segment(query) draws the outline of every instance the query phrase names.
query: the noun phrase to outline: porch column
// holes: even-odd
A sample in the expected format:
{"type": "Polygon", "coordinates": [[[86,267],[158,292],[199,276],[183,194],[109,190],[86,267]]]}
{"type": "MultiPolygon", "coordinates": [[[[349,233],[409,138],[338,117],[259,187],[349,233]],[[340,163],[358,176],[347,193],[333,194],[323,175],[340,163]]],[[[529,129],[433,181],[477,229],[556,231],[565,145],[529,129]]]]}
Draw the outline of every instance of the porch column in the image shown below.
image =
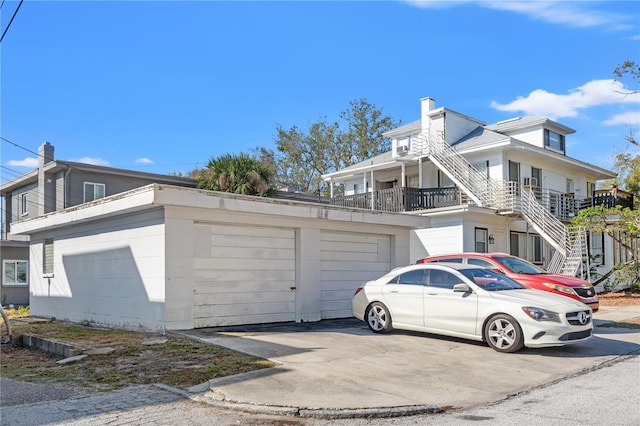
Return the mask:
{"type": "Polygon", "coordinates": [[[402,182],[401,183],[401,187],[404,188],[406,183],[406,179],[405,174],[406,170],[406,166],[404,161],[402,161],[401,164],[401,178],[402,182]]]}
{"type": "Polygon", "coordinates": [[[334,194],[333,185],[333,180],[331,177],[329,181],[330,189],[330,198],[333,198],[334,194]]]}
{"type": "Polygon", "coordinates": [[[419,181],[419,187],[422,188],[423,188],[423,171],[422,166],[423,166],[422,162],[423,158],[421,156],[418,160],[419,181]]]}
{"type": "Polygon", "coordinates": [[[374,182],[374,172],[372,169],[370,172],[371,192],[371,209],[374,210],[375,210],[375,201],[374,182]]]}

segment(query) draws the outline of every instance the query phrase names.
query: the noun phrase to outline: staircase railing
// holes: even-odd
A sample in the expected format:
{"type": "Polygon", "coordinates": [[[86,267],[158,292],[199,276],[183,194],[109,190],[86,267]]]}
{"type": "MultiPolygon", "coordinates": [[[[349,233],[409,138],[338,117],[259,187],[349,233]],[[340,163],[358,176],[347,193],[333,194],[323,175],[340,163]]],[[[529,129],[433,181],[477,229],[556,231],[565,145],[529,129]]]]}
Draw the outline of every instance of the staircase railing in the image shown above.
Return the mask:
{"type": "Polygon", "coordinates": [[[491,208],[501,211],[507,211],[515,208],[516,186],[515,182],[496,181],[490,178],[483,172],[478,171],[469,162],[444,140],[443,136],[431,134],[428,138],[424,135],[419,135],[412,140],[411,153],[415,155],[425,154],[429,156],[430,160],[479,206],[491,208]]]}
{"type": "Polygon", "coordinates": [[[538,202],[531,188],[523,188],[521,197],[517,197],[517,182],[497,181],[488,178],[486,174],[475,169],[467,160],[445,141],[441,134],[430,134],[429,136],[419,135],[412,140],[411,153],[415,155],[425,155],[463,191],[479,206],[495,209],[500,213],[519,212],[542,237],[554,247],[555,251],[548,268],[549,272],[575,275],[586,257],[586,239],[584,229],[570,230],[546,208],[538,202]]]}
{"type": "Polygon", "coordinates": [[[531,188],[524,187],[521,194],[521,213],[533,228],[539,234],[554,247],[555,251],[547,268],[548,272],[574,276],[586,258],[586,236],[584,228],[580,227],[568,228],[547,209],[538,202],[531,188]]]}

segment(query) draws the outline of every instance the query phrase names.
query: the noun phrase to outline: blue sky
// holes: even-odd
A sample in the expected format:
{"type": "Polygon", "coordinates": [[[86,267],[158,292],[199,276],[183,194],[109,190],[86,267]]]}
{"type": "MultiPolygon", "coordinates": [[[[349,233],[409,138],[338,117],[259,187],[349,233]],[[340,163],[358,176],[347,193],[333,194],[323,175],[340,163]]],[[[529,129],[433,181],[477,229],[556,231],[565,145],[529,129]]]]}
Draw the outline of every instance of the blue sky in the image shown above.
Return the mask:
{"type": "MultiPolygon", "coordinates": [[[[374,2],[300,2],[40,1],[24,1],[0,46],[1,130],[1,146],[2,182],[35,168],[37,147],[45,140],[56,146],[55,158],[158,173],[186,172],[221,154],[247,152],[258,145],[273,149],[277,125],[303,127],[324,117],[334,121],[353,99],[364,98],[404,124],[419,119],[420,97],[435,97],[437,107],[443,106],[490,123],[522,115],[545,115],[578,131],[567,139],[568,156],[609,168],[616,152],[634,150],[624,136],[640,137],[640,96],[623,96],[618,91],[639,89],[640,80],[624,79],[624,85],[612,81],[614,68],[625,60],[640,61],[640,1],[547,1],[440,2],[422,1],[374,2]]],[[[19,2],[6,0],[0,11],[3,32],[19,2]]]]}

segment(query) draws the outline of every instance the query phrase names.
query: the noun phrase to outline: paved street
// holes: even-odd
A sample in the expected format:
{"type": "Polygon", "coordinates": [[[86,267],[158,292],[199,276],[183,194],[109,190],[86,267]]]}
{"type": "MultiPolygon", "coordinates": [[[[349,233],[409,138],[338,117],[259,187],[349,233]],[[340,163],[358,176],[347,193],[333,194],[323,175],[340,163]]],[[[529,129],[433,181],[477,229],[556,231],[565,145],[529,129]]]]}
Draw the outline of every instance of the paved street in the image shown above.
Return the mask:
{"type": "Polygon", "coordinates": [[[50,424],[85,425],[147,425],[151,424],[198,425],[340,425],[346,426],[427,424],[437,426],[450,426],[464,424],[485,424],[493,426],[564,424],[562,425],[603,425],[620,426],[640,424],[640,357],[636,355],[606,365],[593,371],[533,390],[492,405],[443,414],[377,419],[352,419],[330,420],[253,415],[215,407],[192,401],[170,391],[154,386],[135,386],[113,392],[60,401],[49,401],[32,404],[3,407],[0,412],[2,425],[46,425],[50,424]]]}
{"type": "MultiPolygon", "coordinates": [[[[368,332],[359,324],[340,321],[329,324],[276,327],[218,332],[203,330],[197,332],[204,340],[271,359],[282,364],[266,371],[213,380],[187,392],[160,385],[139,385],[111,392],[83,395],[61,388],[18,382],[0,377],[0,425],[131,425],[164,424],[187,425],[395,425],[416,424],[451,425],[484,423],[494,425],[538,425],[562,423],[568,425],[640,425],[640,330],[596,326],[591,342],[566,347],[523,351],[517,354],[500,354],[479,343],[414,333],[399,332],[381,336],[368,332]],[[414,408],[445,407],[446,413],[383,418],[347,418],[327,420],[330,416],[343,415],[351,407],[358,407],[367,414],[376,409],[387,415],[421,411],[414,408]],[[271,415],[284,410],[300,415],[281,417],[271,415]],[[252,408],[252,413],[240,412],[238,408],[252,408]]],[[[598,314],[597,325],[606,322],[605,317],[620,320],[638,316],[640,308],[632,307],[598,314]]]]}

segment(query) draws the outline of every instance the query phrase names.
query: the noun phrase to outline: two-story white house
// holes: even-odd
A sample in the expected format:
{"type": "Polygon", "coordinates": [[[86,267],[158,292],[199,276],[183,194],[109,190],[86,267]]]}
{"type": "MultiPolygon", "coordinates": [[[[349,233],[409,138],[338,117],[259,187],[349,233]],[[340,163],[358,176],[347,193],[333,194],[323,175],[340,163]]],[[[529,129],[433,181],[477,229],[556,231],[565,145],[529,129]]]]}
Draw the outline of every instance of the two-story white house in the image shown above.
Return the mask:
{"type": "Polygon", "coordinates": [[[631,198],[621,192],[596,190],[597,181],[616,177],[615,172],[566,156],[566,138],[576,130],[544,117],[518,117],[489,125],[482,121],[443,107],[436,108],[433,98],[423,98],[420,119],[385,133],[392,141],[392,150],[365,161],[323,176],[333,189],[336,184],[344,184],[344,196],[332,197],[332,204],[386,211],[401,211],[407,214],[429,216],[431,227],[413,231],[411,251],[411,263],[425,256],[457,252],[505,252],[525,258],[550,270],[571,275],[580,274],[589,246],[592,253],[605,254],[602,269],[606,270],[621,259],[615,257],[611,241],[601,235],[591,235],[567,226],[571,218],[582,208],[600,204],[633,206],[631,198]]]}

